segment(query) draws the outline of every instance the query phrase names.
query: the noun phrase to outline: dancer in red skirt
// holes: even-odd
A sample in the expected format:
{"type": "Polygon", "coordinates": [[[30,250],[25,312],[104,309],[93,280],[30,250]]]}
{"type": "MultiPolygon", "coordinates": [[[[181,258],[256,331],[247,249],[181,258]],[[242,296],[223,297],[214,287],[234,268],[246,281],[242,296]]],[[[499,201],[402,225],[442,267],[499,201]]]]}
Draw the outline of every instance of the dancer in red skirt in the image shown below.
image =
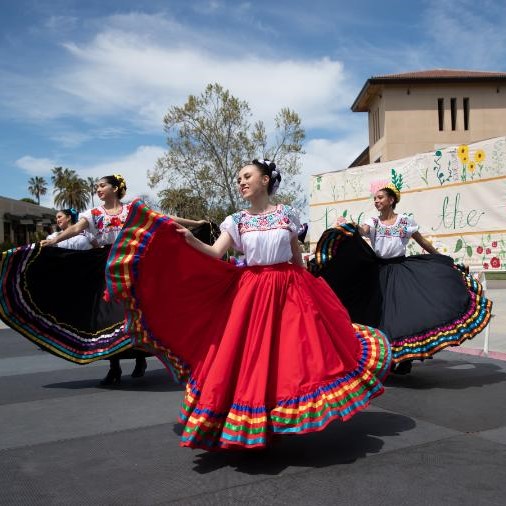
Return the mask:
{"type": "Polygon", "coordinates": [[[273,434],[298,434],[321,430],[332,420],[346,420],[367,406],[372,398],[383,392],[382,380],[389,371],[391,350],[384,335],[375,329],[352,323],[347,312],[325,281],[314,277],[304,269],[297,238],[300,225],[295,211],[289,206],[271,204],[269,197],[278,187],[281,177],[273,162],[256,160],[240,170],[237,181],[242,197],[250,202],[250,208],[227,217],[221,226],[222,233],[212,247],[194,238],[188,230],[169,219],[148,209],[140,202],[133,202],[130,216],[111,252],[108,269],[108,293],[127,301],[131,335],[141,344],[171,359],[176,377],[188,380],[180,416],[183,425],[182,446],[210,449],[265,447],[273,434]],[[244,253],[247,267],[237,267],[220,259],[230,247],[244,253]]]}

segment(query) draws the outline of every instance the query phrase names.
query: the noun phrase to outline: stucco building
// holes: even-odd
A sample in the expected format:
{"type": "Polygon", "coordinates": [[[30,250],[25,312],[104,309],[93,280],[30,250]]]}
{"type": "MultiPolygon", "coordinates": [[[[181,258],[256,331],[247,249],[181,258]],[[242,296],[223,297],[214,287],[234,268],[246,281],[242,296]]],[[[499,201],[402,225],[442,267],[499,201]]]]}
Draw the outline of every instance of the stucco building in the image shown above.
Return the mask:
{"type": "Polygon", "coordinates": [[[0,197],[0,242],[6,246],[13,245],[18,246],[32,242],[36,237],[36,233],[47,234],[52,231],[52,227],[56,222],[55,218],[56,210],[18,200],[5,197],[0,197]]]}
{"type": "Polygon", "coordinates": [[[456,144],[466,144],[506,134],[506,73],[437,69],[414,72],[376,76],[368,79],[359,93],[351,108],[355,112],[368,112],[369,145],[350,166],[355,166],[398,159],[456,144]]]}

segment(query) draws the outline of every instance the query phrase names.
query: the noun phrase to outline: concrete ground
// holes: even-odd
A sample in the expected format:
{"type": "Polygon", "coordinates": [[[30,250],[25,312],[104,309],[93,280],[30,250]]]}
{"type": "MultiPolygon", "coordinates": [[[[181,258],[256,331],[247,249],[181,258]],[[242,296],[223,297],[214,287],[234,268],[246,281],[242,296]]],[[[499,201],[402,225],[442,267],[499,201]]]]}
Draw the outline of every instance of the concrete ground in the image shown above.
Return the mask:
{"type": "Polygon", "coordinates": [[[9,329],[0,330],[0,505],[110,505],[200,504],[331,505],[504,505],[506,493],[506,361],[444,351],[431,360],[415,364],[411,376],[391,376],[387,381],[385,394],[375,400],[372,406],[345,423],[335,422],[322,432],[304,436],[287,436],[266,452],[213,453],[178,447],[177,411],[183,393],[154,358],[150,358],[146,377],[135,380],[129,377],[134,361],[122,361],[124,379],[120,387],[108,389],[97,387],[108,368],[106,361],[79,367],[42,351],[9,329]]]}
{"type": "Polygon", "coordinates": [[[458,349],[459,353],[444,351],[431,360],[415,364],[411,376],[391,376],[387,381],[385,394],[374,401],[372,406],[346,423],[333,423],[323,432],[309,435],[285,437],[271,449],[261,452],[209,453],[178,447],[180,427],[176,419],[182,393],[155,358],[149,358],[146,377],[135,380],[129,377],[134,361],[123,361],[123,385],[109,389],[97,387],[107,370],[107,361],[80,367],[45,353],[4,325],[0,332],[0,505],[86,505],[222,504],[317,505],[504,505],[506,501],[506,361],[493,358],[506,358],[506,288],[500,284],[488,287],[488,295],[495,303],[489,333],[489,356],[479,356],[483,347],[483,334],[458,349]]]}

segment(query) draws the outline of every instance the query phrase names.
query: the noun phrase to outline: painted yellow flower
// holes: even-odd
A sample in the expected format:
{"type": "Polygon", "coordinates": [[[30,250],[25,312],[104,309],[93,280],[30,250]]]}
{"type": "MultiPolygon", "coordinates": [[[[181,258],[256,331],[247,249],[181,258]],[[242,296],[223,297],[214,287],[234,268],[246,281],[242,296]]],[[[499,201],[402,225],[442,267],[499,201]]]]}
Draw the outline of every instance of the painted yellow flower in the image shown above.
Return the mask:
{"type": "Polygon", "coordinates": [[[476,165],[475,162],[471,161],[470,163],[469,161],[468,167],[467,167],[469,171],[469,172],[473,173],[476,169],[476,165]]]}
{"type": "Polygon", "coordinates": [[[460,161],[461,159],[462,164],[467,164],[469,162],[469,158],[467,154],[465,155],[460,156],[460,161]]]}
{"type": "Polygon", "coordinates": [[[474,160],[479,163],[479,162],[483,162],[485,159],[485,154],[484,150],[480,149],[476,151],[474,155],[474,160]]]}
{"type": "Polygon", "coordinates": [[[458,157],[462,160],[463,157],[468,157],[469,149],[468,145],[463,145],[465,144],[461,145],[457,148],[457,153],[458,157]]]}

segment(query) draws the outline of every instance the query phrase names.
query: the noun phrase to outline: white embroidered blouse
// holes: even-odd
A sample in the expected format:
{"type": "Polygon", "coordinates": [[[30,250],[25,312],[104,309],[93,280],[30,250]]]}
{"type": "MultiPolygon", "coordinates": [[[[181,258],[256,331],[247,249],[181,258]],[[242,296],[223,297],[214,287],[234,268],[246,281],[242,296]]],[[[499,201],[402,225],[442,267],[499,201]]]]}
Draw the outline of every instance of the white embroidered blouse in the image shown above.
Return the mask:
{"type": "Polygon", "coordinates": [[[279,204],[273,212],[258,214],[252,214],[245,210],[237,212],[227,217],[220,226],[221,232],[227,232],[232,238],[235,249],[244,253],[247,266],[262,265],[271,265],[290,261],[293,255],[291,247],[291,239],[297,236],[297,232],[300,226],[300,222],[297,212],[290,206],[279,204]]]}
{"type": "Polygon", "coordinates": [[[391,225],[385,225],[377,218],[370,218],[364,223],[370,226],[369,237],[372,246],[376,254],[382,258],[392,258],[402,256],[406,254],[406,246],[413,233],[418,231],[419,227],[411,216],[402,214],[398,214],[395,222],[391,225]]]}
{"type": "Polygon", "coordinates": [[[117,214],[112,215],[107,213],[105,209],[101,206],[81,213],[79,217],[87,220],[89,227],[89,232],[95,236],[100,246],[113,244],[118,236],[127,218],[131,204],[122,204],[122,210],[117,214]]]}

